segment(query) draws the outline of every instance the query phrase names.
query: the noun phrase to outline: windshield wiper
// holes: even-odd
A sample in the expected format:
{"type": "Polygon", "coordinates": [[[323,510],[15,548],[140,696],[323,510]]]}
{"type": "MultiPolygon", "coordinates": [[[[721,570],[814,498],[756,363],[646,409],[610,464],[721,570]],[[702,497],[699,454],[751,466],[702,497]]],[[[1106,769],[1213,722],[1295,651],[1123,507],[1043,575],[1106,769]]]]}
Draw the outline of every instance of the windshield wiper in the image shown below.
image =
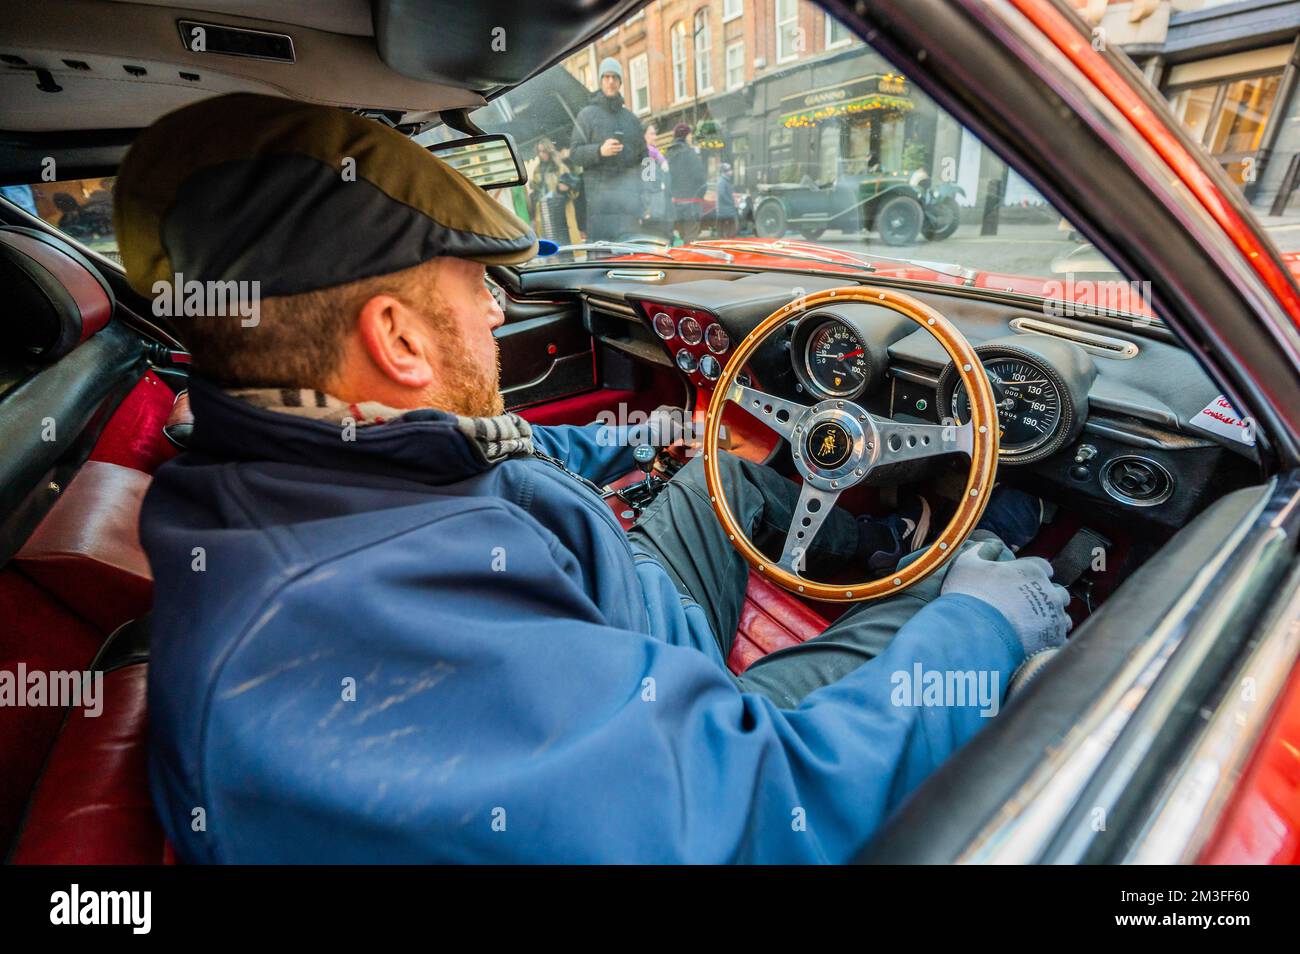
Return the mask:
{"type": "Polygon", "coordinates": [[[891,262],[915,266],[960,279],[966,284],[971,284],[978,273],[973,269],[965,267],[955,263],[944,263],[890,256],[869,252],[872,257],[881,261],[891,262]]]}
{"type": "MultiPolygon", "coordinates": [[[[645,254],[654,255],[674,261],[679,261],[667,251],[674,246],[633,243],[622,243],[600,240],[561,246],[552,254],[569,251],[608,251],[615,254],[645,254]]],[[[724,251],[715,249],[690,248],[685,251],[719,259],[729,264],[734,260],[733,256],[724,251]]]]}

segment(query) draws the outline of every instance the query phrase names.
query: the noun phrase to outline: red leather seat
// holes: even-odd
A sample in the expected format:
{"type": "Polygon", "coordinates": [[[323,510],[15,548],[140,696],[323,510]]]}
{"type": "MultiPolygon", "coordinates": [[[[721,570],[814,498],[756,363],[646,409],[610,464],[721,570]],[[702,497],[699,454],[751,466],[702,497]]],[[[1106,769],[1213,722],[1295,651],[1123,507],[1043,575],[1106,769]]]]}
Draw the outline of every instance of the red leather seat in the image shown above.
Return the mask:
{"type": "Polygon", "coordinates": [[[751,571],[739,624],[728,660],[728,667],[738,675],[758,659],[772,652],[798,644],[821,634],[830,623],[798,598],[751,571]]]}
{"type": "Polygon", "coordinates": [[[151,479],[149,475],[131,467],[89,459],[15,557],[16,565],[29,577],[58,598],[65,605],[109,634],[124,621],[147,613],[152,599],[152,574],[139,540],[138,523],[142,501],[151,479]]]}
{"type": "Polygon", "coordinates": [[[137,620],[123,626],[109,639],[93,667],[103,674],[100,714],[91,717],[83,707],[70,712],[54,744],[41,777],[35,787],[10,862],[17,864],[161,864],[172,859],[149,794],[146,757],[147,620],[137,620]]]}

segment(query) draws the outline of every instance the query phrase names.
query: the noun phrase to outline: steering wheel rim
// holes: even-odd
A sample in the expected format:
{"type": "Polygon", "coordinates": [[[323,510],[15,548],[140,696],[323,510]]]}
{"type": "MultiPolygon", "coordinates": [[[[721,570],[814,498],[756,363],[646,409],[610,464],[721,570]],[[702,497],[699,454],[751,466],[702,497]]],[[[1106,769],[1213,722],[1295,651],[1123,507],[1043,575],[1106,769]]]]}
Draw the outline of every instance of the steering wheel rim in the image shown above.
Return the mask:
{"type": "Polygon", "coordinates": [[[788,591],[829,602],[856,602],[882,598],[902,591],[933,573],[971,534],[991,497],[996,472],[999,432],[993,391],[971,344],[942,314],[910,295],[893,289],[847,286],[800,297],[765,318],[738,345],[717,380],[706,414],[702,453],[711,506],[733,546],[753,569],[788,591]],[[848,399],[828,399],[813,405],[798,404],[737,383],[736,378],[757,349],[780,327],[820,305],[859,302],[890,308],[934,335],[949,356],[970,398],[971,420],[963,425],[906,424],[873,415],[848,399]],[[969,453],[971,463],[960,504],[949,523],[914,561],[879,579],[847,584],[825,584],[798,575],[798,561],[842,492],[863,481],[877,467],[955,452],[969,453]],[[730,400],[790,442],[795,464],[804,479],[781,559],[773,560],[759,552],[736,519],[727,500],[719,471],[717,442],[725,406],[730,400]],[[818,452],[842,439],[845,443],[845,459],[818,452]]]}

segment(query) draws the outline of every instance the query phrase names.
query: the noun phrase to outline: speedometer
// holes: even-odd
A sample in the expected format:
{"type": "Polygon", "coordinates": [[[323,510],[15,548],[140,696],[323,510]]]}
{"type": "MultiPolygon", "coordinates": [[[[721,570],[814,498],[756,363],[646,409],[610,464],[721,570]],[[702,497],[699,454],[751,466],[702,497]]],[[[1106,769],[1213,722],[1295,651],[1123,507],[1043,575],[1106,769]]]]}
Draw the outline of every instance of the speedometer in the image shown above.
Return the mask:
{"type": "MultiPolygon", "coordinates": [[[[992,386],[1001,430],[1000,454],[1016,457],[1033,454],[1052,442],[1060,432],[1065,408],[1065,400],[1054,373],[1023,357],[1015,356],[987,357],[982,363],[992,386]]],[[[951,401],[952,416],[961,424],[970,420],[970,401],[964,385],[958,382],[953,391],[951,401]]]]}
{"type": "Polygon", "coordinates": [[[835,397],[856,397],[867,383],[868,362],[862,342],[854,330],[838,320],[829,320],[819,326],[808,336],[805,348],[805,368],[810,380],[827,395],[835,397]]]}

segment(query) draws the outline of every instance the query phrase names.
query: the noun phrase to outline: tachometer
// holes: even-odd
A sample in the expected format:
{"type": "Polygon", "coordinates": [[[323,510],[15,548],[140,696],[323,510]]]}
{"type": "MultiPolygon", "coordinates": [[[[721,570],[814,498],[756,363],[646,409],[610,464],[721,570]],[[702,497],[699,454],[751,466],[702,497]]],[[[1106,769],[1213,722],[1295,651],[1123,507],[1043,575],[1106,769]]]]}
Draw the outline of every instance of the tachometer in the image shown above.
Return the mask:
{"type": "Polygon", "coordinates": [[[808,336],[805,348],[805,368],[812,383],[827,395],[837,397],[856,397],[866,385],[869,366],[862,342],[855,331],[839,320],[829,320],[819,326],[808,336]]]}
{"type": "MultiPolygon", "coordinates": [[[[1023,357],[998,356],[984,359],[983,364],[992,386],[1001,428],[1000,453],[1012,457],[1032,454],[1051,443],[1061,429],[1065,404],[1063,395],[1054,373],[1023,357]]],[[[951,400],[951,415],[963,424],[970,419],[970,403],[965,387],[959,381],[954,388],[951,400]]]]}

